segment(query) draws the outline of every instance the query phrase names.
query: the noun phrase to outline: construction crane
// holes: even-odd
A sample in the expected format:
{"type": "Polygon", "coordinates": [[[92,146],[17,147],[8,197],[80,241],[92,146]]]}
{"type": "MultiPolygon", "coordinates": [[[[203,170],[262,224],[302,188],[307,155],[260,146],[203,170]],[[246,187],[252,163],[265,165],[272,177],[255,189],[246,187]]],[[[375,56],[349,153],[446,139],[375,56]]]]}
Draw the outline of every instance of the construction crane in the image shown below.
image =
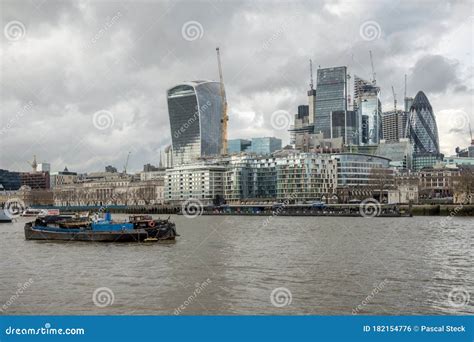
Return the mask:
{"type": "Polygon", "coordinates": [[[474,141],[472,133],[471,124],[469,120],[469,128],[471,141],[471,145],[474,145],[474,141]]]}
{"type": "Polygon", "coordinates": [[[28,164],[32,167],[33,171],[36,171],[37,169],[37,164],[38,166],[36,159],[36,155],[33,156],[33,161],[31,162],[27,161],[28,164]]]}
{"type": "Polygon", "coordinates": [[[376,82],[376,74],[374,68],[372,52],[373,51],[369,50],[370,60],[371,64],[372,78],[372,82],[375,86],[376,82]]]}
{"type": "Polygon", "coordinates": [[[220,55],[220,51],[218,46],[216,49],[218,65],[220,84],[220,93],[222,101],[221,125],[221,138],[222,146],[221,155],[227,155],[227,123],[228,119],[227,110],[227,103],[225,89],[223,79],[222,69],[220,55]]]}
{"type": "Polygon", "coordinates": [[[310,89],[312,90],[314,89],[313,72],[312,61],[311,59],[309,60],[310,66],[310,89]]]}
{"type": "Polygon", "coordinates": [[[404,99],[406,102],[407,94],[407,76],[405,73],[404,78],[404,99]]]}
{"type": "Polygon", "coordinates": [[[124,163],[123,174],[126,174],[127,173],[127,169],[129,161],[129,159],[131,152],[128,152],[125,164],[124,163]]]}
{"type": "Polygon", "coordinates": [[[397,104],[396,95],[393,85],[391,86],[394,100],[394,110],[396,113],[397,108],[397,104]]]}

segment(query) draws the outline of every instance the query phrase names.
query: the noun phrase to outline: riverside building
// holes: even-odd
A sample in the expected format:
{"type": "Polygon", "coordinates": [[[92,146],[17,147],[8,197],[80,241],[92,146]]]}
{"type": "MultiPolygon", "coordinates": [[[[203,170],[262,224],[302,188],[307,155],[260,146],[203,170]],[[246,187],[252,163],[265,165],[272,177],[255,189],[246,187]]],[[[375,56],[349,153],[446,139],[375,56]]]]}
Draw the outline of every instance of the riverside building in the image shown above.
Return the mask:
{"type": "Polygon", "coordinates": [[[166,201],[170,203],[177,202],[181,202],[191,198],[198,199],[204,204],[211,204],[215,199],[224,195],[224,173],[226,169],[224,165],[203,162],[177,166],[171,169],[166,169],[165,182],[165,195],[166,201]]]}
{"type": "Polygon", "coordinates": [[[293,203],[303,203],[318,200],[335,202],[344,201],[354,197],[361,199],[368,197],[375,191],[386,191],[394,171],[389,168],[389,159],[370,155],[350,153],[327,154],[315,153],[298,153],[293,150],[289,151],[283,150],[266,156],[246,155],[235,155],[194,164],[182,165],[166,171],[166,201],[170,203],[184,201],[190,198],[196,198],[205,204],[210,204],[221,196],[229,204],[243,202],[266,202],[270,203],[289,200],[293,203]],[[383,176],[387,179],[381,183],[381,179],[373,174],[373,169],[384,170],[383,176]],[[337,194],[342,190],[348,190],[341,197],[337,194]]]}
{"type": "Polygon", "coordinates": [[[303,153],[299,154],[291,154],[285,157],[276,158],[276,173],[277,177],[276,182],[277,201],[283,201],[289,199],[293,199],[299,202],[304,202],[329,199],[336,192],[337,182],[337,162],[328,155],[320,155],[312,153],[303,153]]]}

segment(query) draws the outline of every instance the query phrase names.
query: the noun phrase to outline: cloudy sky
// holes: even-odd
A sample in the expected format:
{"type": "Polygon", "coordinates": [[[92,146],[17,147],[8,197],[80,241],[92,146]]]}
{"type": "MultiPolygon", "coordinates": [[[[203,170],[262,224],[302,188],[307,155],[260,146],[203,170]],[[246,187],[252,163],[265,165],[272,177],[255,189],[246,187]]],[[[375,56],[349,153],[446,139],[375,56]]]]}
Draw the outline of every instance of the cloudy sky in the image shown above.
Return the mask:
{"type": "Polygon", "coordinates": [[[451,154],[456,146],[466,147],[469,143],[469,120],[474,121],[473,106],[473,4],[469,1],[303,1],[235,1],[231,0],[181,1],[93,1],[1,0],[1,75],[0,168],[25,171],[29,169],[27,162],[35,153],[39,161],[51,162],[53,171],[67,167],[78,172],[101,170],[108,163],[122,169],[127,153],[131,151],[129,170],[139,171],[145,163],[158,163],[160,150],[171,142],[165,90],[180,82],[195,79],[219,79],[214,48],[220,45],[229,107],[229,138],[276,135],[288,143],[290,133],[271,122],[272,113],[279,110],[294,114],[298,105],[307,103],[306,93],[309,81],[308,60],[312,57],[315,67],[347,65],[350,73],[370,80],[371,74],[369,50],[373,52],[377,82],[380,86],[384,110],[393,109],[392,84],[402,106],[404,90],[404,74],[408,74],[408,95],[414,96],[418,90],[423,90],[433,106],[438,124],[442,153],[451,154]]]}

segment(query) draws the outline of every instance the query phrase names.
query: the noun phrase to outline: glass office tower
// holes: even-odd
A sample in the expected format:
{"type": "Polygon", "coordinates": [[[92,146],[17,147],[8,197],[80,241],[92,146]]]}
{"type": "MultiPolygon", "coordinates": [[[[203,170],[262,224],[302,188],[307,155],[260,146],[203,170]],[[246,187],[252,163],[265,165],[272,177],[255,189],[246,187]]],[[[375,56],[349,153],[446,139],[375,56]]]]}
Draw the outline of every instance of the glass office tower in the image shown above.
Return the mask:
{"type": "Polygon", "coordinates": [[[356,105],[359,112],[358,116],[361,117],[367,116],[367,127],[360,127],[359,131],[362,132],[365,128],[367,131],[367,135],[366,139],[361,139],[362,141],[366,140],[365,144],[374,145],[378,145],[382,136],[382,112],[381,103],[379,96],[380,88],[373,83],[362,79],[356,76],[354,78],[354,93],[356,105]]]}
{"type": "Polygon", "coordinates": [[[326,68],[317,70],[316,104],[314,124],[314,133],[323,133],[324,138],[331,138],[331,112],[336,111],[347,111],[347,69],[344,65],[343,67],[326,68]]]}
{"type": "Polygon", "coordinates": [[[221,137],[221,121],[222,99],[220,93],[220,83],[213,81],[194,81],[177,85],[167,91],[168,108],[172,140],[173,160],[174,164],[177,165],[191,162],[199,157],[216,156],[220,154],[222,144],[221,137]]]}
{"type": "Polygon", "coordinates": [[[420,90],[415,97],[414,101],[410,109],[409,127],[410,131],[409,133],[410,139],[414,145],[414,150],[415,154],[422,153],[426,153],[439,154],[439,142],[437,124],[432,108],[425,94],[420,90]]]}
{"type": "Polygon", "coordinates": [[[245,152],[246,150],[250,148],[251,144],[251,140],[241,139],[230,139],[229,138],[228,143],[227,153],[230,154],[245,152]]]}
{"type": "Polygon", "coordinates": [[[270,154],[282,148],[282,140],[278,138],[272,137],[263,137],[261,138],[252,138],[251,142],[251,146],[249,147],[249,151],[253,153],[261,155],[270,154]]]}

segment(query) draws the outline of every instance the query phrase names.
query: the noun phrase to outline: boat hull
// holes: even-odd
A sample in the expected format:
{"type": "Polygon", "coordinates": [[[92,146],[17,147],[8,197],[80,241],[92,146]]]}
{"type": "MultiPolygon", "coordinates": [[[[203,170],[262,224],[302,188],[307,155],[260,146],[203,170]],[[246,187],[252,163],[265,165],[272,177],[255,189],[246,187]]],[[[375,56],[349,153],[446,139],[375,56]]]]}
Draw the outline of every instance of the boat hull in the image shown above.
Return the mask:
{"type": "MultiPolygon", "coordinates": [[[[27,223],[24,228],[26,240],[66,241],[77,241],[100,242],[140,242],[149,238],[149,235],[147,231],[141,229],[137,229],[122,231],[95,231],[91,230],[87,231],[79,229],[48,229],[44,227],[34,227],[31,223],[27,223]]],[[[174,240],[174,236],[172,237],[165,238],[161,240],[174,240]]]]}

